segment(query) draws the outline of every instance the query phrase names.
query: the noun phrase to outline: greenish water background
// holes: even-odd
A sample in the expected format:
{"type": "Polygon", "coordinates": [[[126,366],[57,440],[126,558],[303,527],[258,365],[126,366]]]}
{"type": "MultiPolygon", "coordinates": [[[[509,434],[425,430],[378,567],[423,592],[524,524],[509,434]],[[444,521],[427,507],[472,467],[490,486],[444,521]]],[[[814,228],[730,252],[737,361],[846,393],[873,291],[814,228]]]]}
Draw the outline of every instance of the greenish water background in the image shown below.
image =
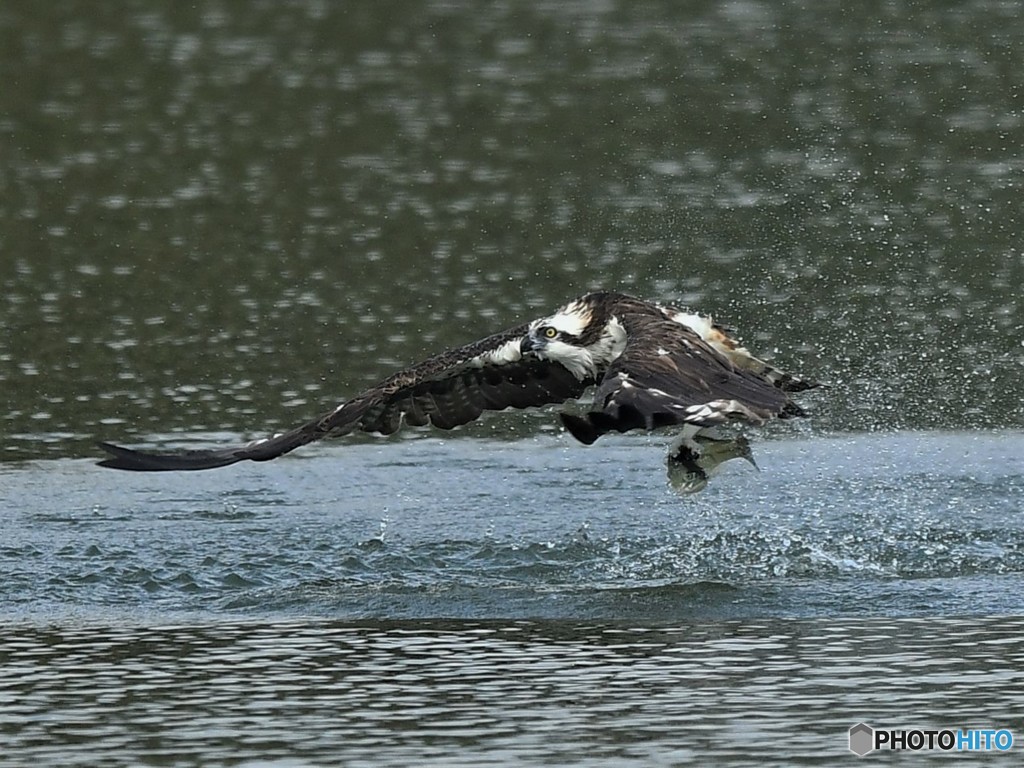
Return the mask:
{"type": "Polygon", "coordinates": [[[415,359],[543,312],[587,288],[607,287],[694,305],[735,326],[752,346],[835,387],[814,406],[818,430],[1020,427],[1024,421],[1018,382],[1024,354],[1020,300],[1021,54],[1018,7],[1013,3],[874,4],[872,13],[836,4],[678,3],[457,4],[145,3],[39,5],[13,1],[0,10],[0,66],[8,74],[0,100],[4,169],[0,186],[0,365],[7,458],[91,453],[90,440],[209,430],[254,434],[304,418],[415,359]]]}

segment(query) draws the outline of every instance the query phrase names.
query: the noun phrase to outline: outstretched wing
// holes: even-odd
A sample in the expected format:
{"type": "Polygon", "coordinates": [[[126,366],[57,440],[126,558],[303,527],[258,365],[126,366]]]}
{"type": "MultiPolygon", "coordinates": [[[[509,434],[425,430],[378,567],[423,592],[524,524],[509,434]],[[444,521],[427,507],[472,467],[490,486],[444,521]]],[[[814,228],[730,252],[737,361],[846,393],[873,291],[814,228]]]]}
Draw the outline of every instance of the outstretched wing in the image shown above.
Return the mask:
{"type": "Polygon", "coordinates": [[[593,410],[581,417],[570,414],[561,414],[564,425],[579,441],[590,444],[607,431],[625,432],[637,428],[650,430],[673,425],[691,425],[698,429],[737,419],[759,424],[773,416],[781,417],[803,415],[801,409],[766,373],[737,366],[725,355],[706,342],[692,329],[655,312],[624,313],[619,317],[628,334],[625,349],[609,368],[595,392],[593,410]]]}
{"type": "Polygon", "coordinates": [[[581,380],[562,365],[520,352],[520,343],[529,326],[522,325],[434,357],[398,373],[320,417],[287,432],[233,448],[166,454],[143,453],[107,443],[98,444],[112,456],[98,463],[104,467],[142,471],[195,470],[222,467],[244,460],[267,461],[315,440],[347,434],[357,430],[388,435],[399,429],[403,422],[416,426],[430,424],[447,430],[477,419],[484,411],[539,406],[578,397],[593,381],[581,380]]]}

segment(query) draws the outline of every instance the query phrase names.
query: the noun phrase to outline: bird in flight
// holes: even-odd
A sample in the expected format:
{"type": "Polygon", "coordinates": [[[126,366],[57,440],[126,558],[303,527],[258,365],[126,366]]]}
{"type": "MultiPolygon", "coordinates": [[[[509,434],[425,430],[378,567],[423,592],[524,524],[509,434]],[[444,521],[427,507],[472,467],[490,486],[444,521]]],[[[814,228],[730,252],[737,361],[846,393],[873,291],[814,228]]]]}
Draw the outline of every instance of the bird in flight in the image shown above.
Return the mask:
{"type": "Polygon", "coordinates": [[[718,463],[735,457],[751,458],[746,439],[721,440],[714,429],[730,421],[761,425],[772,417],[786,418],[806,415],[790,394],[818,386],[814,382],[785,373],[752,355],[709,318],[686,310],[609,292],[591,292],[577,298],[550,315],[439,354],[399,372],[317,418],[291,430],[236,447],[165,454],[146,453],[103,442],[98,444],[112,456],[99,462],[100,466],[133,471],[201,470],[227,466],[244,460],[267,461],[322,438],[343,436],[358,430],[389,436],[404,424],[451,429],[477,419],[485,411],[535,407],[578,399],[594,387],[591,409],[583,414],[559,413],[563,425],[578,441],[590,445],[605,433],[676,428],[680,435],[668,462],[692,484],[683,490],[699,490],[718,463]]]}

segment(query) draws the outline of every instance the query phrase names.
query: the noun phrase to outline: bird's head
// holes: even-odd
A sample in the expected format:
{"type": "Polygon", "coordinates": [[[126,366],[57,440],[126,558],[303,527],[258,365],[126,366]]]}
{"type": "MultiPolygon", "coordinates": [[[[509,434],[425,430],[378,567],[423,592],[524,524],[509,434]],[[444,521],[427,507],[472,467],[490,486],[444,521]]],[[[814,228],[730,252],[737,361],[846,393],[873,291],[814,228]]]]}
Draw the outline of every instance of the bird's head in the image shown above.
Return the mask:
{"type": "Polygon", "coordinates": [[[520,345],[522,355],[533,355],[541,359],[560,363],[580,379],[596,376],[599,368],[607,364],[622,351],[625,336],[616,322],[614,329],[607,320],[601,320],[589,302],[578,300],[568,304],[552,315],[532,322],[520,345]],[[621,331],[621,340],[615,330],[621,331]]]}
{"type": "Polygon", "coordinates": [[[521,348],[524,353],[531,352],[544,359],[558,359],[560,352],[566,352],[565,347],[578,348],[584,345],[583,341],[584,335],[590,325],[593,314],[589,306],[578,300],[565,306],[552,315],[532,322],[521,344],[521,348]]]}

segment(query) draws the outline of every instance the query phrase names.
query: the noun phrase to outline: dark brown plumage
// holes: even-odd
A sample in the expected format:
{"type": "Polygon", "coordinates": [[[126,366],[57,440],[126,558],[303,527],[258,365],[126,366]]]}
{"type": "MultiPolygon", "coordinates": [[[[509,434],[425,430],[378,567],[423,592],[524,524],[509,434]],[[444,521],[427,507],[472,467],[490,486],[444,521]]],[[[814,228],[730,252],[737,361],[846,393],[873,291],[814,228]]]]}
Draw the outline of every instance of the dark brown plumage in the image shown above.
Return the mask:
{"type": "Polygon", "coordinates": [[[684,426],[684,437],[733,418],[757,424],[769,418],[804,415],[788,393],[816,385],[779,371],[752,356],[709,319],[683,310],[647,302],[620,294],[599,292],[584,295],[551,315],[443,353],[397,373],[318,418],[289,431],[239,447],[172,454],[149,454],[106,443],[99,445],[112,456],[98,463],[102,466],[137,471],[195,470],[219,467],[245,460],[266,461],[321,438],[342,436],[357,430],[391,435],[404,423],[448,429],[473,421],[485,411],[533,407],[579,398],[589,387],[596,385],[593,408],[583,416],[561,414],[567,430],[584,443],[592,443],[605,432],[684,426]]]}

